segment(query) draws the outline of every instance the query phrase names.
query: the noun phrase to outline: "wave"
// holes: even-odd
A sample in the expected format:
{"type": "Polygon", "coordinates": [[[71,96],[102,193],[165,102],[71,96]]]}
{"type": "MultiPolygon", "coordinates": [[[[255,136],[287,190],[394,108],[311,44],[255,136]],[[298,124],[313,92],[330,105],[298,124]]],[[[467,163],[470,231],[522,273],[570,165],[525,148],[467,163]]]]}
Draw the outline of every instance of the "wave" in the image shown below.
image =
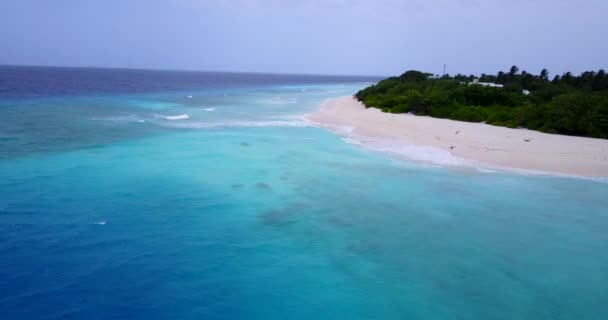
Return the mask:
{"type": "Polygon", "coordinates": [[[401,142],[381,138],[375,139],[347,133],[344,129],[331,128],[330,130],[338,135],[343,142],[374,152],[381,153],[390,156],[396,156],[415,161],[419,163],[441,167],[458,168],[470,168],[484,174],[492,174],[509,172],[518,174],[534,176],[542,176],[583,179],[603,183],[608,183],[608,178],[604,177],[590,177],[537,170],[508,167],[490,164],[456,156],[445,150],[431,146],[423,146],[411,144],[405,144],[401,142]]]}
{"type": "Polygon", "coordinates": [[[354,139],[350,138],[343,137],[345,138],[341,138],[342,141],[349,144],[358,145],[362,146],[364,144],[354,139]]]}
{"type": "Polygon", "coordinates": [[[293,97],[289,98],[278,97],[274,97],[269,100],[265,100],[263,101],[264,103],[275,104],[293,104],[297,103],[297,98],[293,97]]]}
{"type": "Polygon", "coordinates": [[[308,127],[311,125],[306,122],[299,120],[274,120],[272,121],[234,121],[212,122],[195,122],[183,123],[161,124],[162,126],[175,128],[192,129],[208,129],[226,127],[308,127]]]}
{"type": "Polygon", "coordinates": [[[432,146],[422,146],[410,144],[405,144],[387,140],[367,140],[354,138],[354,140],[359,142],[367,149],[378,152],[400,155],[412,160],[434,164],[442,166],[469,166],[473,163],[464,159],[453,155],[448,151],[432,146]]]}
{"type": "Polygon", "coordinates": [[[140,117],[140,116],[133,114],[129,115],[114,116],[106,117],[94,117],[89,119],[89,120],[94,121],[105,121],[123,123],[132,123],[130,122],[144,123],[145,119],[140,117]]]}
{"type": "Polygon", "coordinates": [[[172,108],[181,106],[180,105],[180,104],[172,102],[160,101],[137,100],[127,100],[126,103],[137,107],[146,109],[159,110],[172,108]]]}
{"type": "MultiPolygon", "coordinates": [[[[227,127],[311,127],[310,123],[301,119],[301,116],[295,116],[271,117],[260,120],[236,120],[214,121],[177,121],[182,120],[191,119],[188,114],[170,115],[163,115],[155,114],[146,118],[132,114],[134,115],[105,117],[99,118],[92,118],[89,120],[102,121],[109,121],[119,123],[147,123],[167,128],[186,129],[209,129],[227,127]]],[[[205,111],[212,111],[216,108],[206,108],[205,111]]]]}
{"type": "Polygon", "coordinates": [[[470,166],[471,162],[462,158],[454,156],[449,152],[442,149],[430,146],[422,146],[411,144],[405,144],[399,141],[383,138],[374,138],[361,136],[354,133],[354,127],[348,126],[325,126],[305,118],[303,120],[312,126],[324,128],[338,135],[342,141],[372,151],[391,155],[395,155],[419,162],[442,166],[470,166]]]}
{"type": "Polygon", "coordinates": [[[188,119],[190,118],[188,114],[181,114],[179,115],[167,116],[159,115],[155,115],[158,117],[167,120],[183,120],[188,119]]]}

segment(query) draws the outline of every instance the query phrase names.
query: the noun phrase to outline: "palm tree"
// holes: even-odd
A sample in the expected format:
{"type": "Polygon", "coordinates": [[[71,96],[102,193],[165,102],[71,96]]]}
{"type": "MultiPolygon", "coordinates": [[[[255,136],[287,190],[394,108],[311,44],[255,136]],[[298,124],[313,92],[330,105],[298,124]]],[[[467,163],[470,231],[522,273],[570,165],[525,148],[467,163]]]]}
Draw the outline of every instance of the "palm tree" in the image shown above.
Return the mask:
{"type": "Polygon", "coordinates": [[[508,75],[508,82],[510,83],[515,82],[517,74],[517,73],[519,70],[519,68],[515,65],[511,67],[509,72],[508,75]]]}
{"type": "Polygon", "coordinates": [[[566,72],[566,73],[562,75],[562,82],[568,85],[572,85],[573,83],[574,78],[571,72],[566,72]]]}
{"type": "Polygon", "coordinates": [[[540,78],[543,80],[548,80],[549,73],[547,69],[542,69],[540,74],[540,78]]]}
{"type": "Polygon", "coordinates": [[[503,71],[499,71],[496,78],[496,83],[503,84],[505,83],[505,77],[506,77],[504,72],[503,71]]]}
{"type": "Polygon", "coordinates": [[[556,75],[552,81],[554,84],[558,84],[561,80],[560,76],[558,75],[556,75]]]}

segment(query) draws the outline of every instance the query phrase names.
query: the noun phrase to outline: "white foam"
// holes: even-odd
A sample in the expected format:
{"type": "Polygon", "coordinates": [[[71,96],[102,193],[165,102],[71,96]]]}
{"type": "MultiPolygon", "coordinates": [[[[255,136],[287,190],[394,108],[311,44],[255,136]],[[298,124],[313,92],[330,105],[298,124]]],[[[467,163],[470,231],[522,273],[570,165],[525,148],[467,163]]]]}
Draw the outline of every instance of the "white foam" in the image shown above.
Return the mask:
{"type": "Polygon", "coordinates": [[[422,146],[411,144],[406,144],[401,141],[395,141],[390,139],[365,137],[354,134],[354,127],[350,126],[335,126],[327,127],[305,118],[302,120],[313,126],[323,127],[340,136],[341,140],[347,143],[359,146],[371,151],[401,156],[413,161],[442,166],[471,166],[472,164],[464,159],[453,155],[448,151],[438,148],[430,146],[422,146]]]}
{"type": "Polygon", "coordinates": [[[113,116],[107,117],[97,117],[91,118],[88,120],[95,121],[100,121],[119,122],[127,123],[130,122],[144,122],[144,120],[140,117],[139,116],[134,114],[133,114],[128,115],[113,116]]]}
{"type": "Polygon", "coordinates": [[[303,121],[295,120],[278,120],[274,121],[235,121],[213,122],[198,122],[182,123],[160,124],[164,126],[169,126],[174,128],[197,129],[208,129],[222,127],[307,127],[311,125],[303,121]]]}
{"type": "Polygon", "coordinates": [[[297,103],[297,98],[293,97],[284,98],[282,97],[275,97],[268,100],[263,101],[264,103],[275,104],[293,104],[297,103]]]}
{"type": "Polygon", "coordinates": [[[357,145],[363,145],[362,143],[354,139],[348,138],[341,138],[341,140],[347,143],[357,145]]]}
{"type": "Polygon", "coordinates": [[[165,116],[161,115],[157,115],[157,116],[166,120],[181,120],[188,119],[190,118],[188,114],[179,114],[181,115],[165,116]]]}
{"type": "Polygon", "coordinates": [[[360,137],[353,134],[344,134],[344,131],[340,132],[340,129],[332,128],[331,131],[341,136],[341,140],[347,143],[359,146],[371,151],[393,155],[402,156],[410,160],[434,166],[443,167],[452,167],[471,168],[481,173],[490,174],[494,174],[502,172],[508,172],[525,175],[584,179],[604,183],[608,183],[608,178],[602,177],[588,177],[566,174],[536,170],[506,167],[488,164],[455,156],[445,150],[430,146],[422,146],[410,144],[405,144],[400,141],[392,141],[389,139],[375,139],[360,137]]]}
{"type": "Polygon", "coordinates": [[[97,222],[94,224],[101,225],[106,225],[107,222],[104,220],[102,220],[97,222]]]}
{"type": "Polygon", "coordinates": [[[192,95],[188,95],[190,96],[187,96],[187,98],[192,98],[192,95]]]}
{"type": "Polygon", "coordinates": [[[203,110],[210,112],[215,110],[215,108],[204,108],[203,110]]]}
{"type": "MultiPolygon", "coordinates": [[[[347,143],[352,144],[371,151],[400,156],[413,161],[426,165],[441,167],[461,167],[474,169],[478,172],[486,174],[493,174],[505,172],[528,175],[583,179],[601,183],[608,183],[608,177],[590,177],[552,172],[499,166],[455,156],[443,149],[431,146],[423,146],[411,144],[384,138],[378,138],[364,137],[354,134],[354,127],[344,126],[331,126],[316,122],[309,119],[305,116],[301,119],[312,126],[322,128],[330,131],[339,136],[341,140],[347,143]]],[[[323,109],[329,98],[321,105],[320,109],[323,109]]]]}
{"type": "Polygon", "coordinates": [[[359,139],[355,138],[355,140],[360,141],[363,146],[373,151],[390,153],[400,155],[412,160],[430,163],[443,166],[457,166],[468,165],[467,161],[462,158],[454,156],[448,151],[438,148],[430,146],[423,146],[411,144],[405,144],[401,142],[384,139],[362,141],[359,139]]]}

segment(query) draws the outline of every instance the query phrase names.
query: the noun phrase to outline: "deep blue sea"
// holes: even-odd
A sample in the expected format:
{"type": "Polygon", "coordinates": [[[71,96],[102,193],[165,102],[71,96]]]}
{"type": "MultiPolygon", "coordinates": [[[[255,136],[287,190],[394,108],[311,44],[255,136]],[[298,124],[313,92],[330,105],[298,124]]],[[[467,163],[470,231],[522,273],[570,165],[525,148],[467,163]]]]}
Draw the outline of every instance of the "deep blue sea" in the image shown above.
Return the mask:
{"type": "Polygon", "coordinates": [[[328,98],[347,96],[380,79],[365,77],[353,77],[26,67],[0,67],[0,319],[484,319],[608,319],[608,183],[569,178],[481,172],[428,166],[364,150],[300,119],[328,98]]]}

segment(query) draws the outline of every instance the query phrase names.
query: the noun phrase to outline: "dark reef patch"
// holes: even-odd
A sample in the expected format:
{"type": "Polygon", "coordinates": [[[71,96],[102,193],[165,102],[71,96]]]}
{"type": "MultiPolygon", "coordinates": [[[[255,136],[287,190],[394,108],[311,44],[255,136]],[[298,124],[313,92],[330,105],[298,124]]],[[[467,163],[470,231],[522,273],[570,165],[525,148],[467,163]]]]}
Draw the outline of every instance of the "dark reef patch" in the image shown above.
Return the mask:
{"type": "Polygon", "coordinates": [[[270,185],[267,184],[263,182],[259,182],[256,184],[256,188],[261,189],[270,189],[270,185]]]}

